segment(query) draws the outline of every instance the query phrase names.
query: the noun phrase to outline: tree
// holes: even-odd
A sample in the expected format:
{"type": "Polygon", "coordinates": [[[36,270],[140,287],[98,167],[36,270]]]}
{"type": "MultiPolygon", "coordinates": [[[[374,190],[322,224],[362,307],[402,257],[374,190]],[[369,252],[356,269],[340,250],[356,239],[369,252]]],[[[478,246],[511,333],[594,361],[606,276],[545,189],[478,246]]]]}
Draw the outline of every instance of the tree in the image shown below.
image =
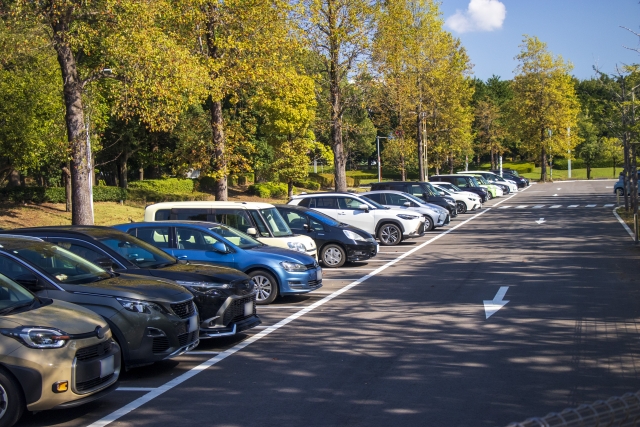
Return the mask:
{"type": "Polygon", "coordinates": [[[412,139],[406,139],[401,136],[400,136],[387,140],[381,155],[381,160],[386,169],[400,173],[402,181],[407,180],[407,173],[416,172],[418,166],[417,157],[417,146],[412,139]]]}
{"type": "Polygon", "coordinates": [[[520,61],[518,72],[513,81],[513,98],[510,103],[512,131],[519,138],[521,146],[526,152],[535,153],[539,156],[541,167],[541,181],[546,181],[548,157],[555,155],[567,156],[568,150],[573,149],[576,143],[575,132],[569,133],[568,128],[576,128],[579,104],[570,74],[572,68],[570,64],[565,63],[561,57],[555,57],[547,51],[547,46],[536,37],[524,36],[521,53],[516,57],[520,61]]]}
{"type": "Polygon", "coordinates": [[[343,117],[347,106],[345,93],[349,78],[369,49],[371,35],[374,28],[374,17],[376,6],[374,0],[301,0],[302,14],[300,18],[301,27],[308,46],[317,56],[319,68],[314,74],[318,76],[318,82],[327,91],[319,91],[329,96],[322,101],[330,106],[330,144],[334,153],[335,191],[346,191],[346,158],[343,140],[343,117]]]}
{"type": "Polygon", "coordinates": [[[85,111],[87,90],[97,81],[110,78],[113,84],[104,85],[114,100],[114,113],[123,118],[136,116],[153,128],[168,128],[174,124],[181,110],[198,98],[199,83],[203,76],[185,47],[179,45],[167,30],[167,25],[176,18],[174,5],[169,1],[140,2],[133,0],[62,0],[42,1],[18,0],[9,10],[12,21],[30,21],[51,39],[50,47],[56,55],[61,72],[62,96],[65,106],[65,119],[70,155],[70,170],[72,185],[72,224],[93,224],[91,188],[93,166],[91,159],[90,123],[85,111]]]}
{"type": "Polygon", "coordinates": [[[504,149],[501,143],[505,133],[501,120],[501,114],[499,108],[490,100],[483,100],[478,102],[475,108],[475,126],[478,139],[484,152],[489,152],[491,157],[491,169],[495,171],[496,167],[495,154],[502,155],[504,149]]]}
{"type": "Polygon", "coordinates": [[[602,140],[598,135],[597,129],[586,115],[580,118],[578,125],[578,135],[580,142],[576,147],[576,155],[584,161],[587,171],[587,179],[591,179],[591,169],[594,163],[602,158],[605,153],[605,148],[602,140]]]}

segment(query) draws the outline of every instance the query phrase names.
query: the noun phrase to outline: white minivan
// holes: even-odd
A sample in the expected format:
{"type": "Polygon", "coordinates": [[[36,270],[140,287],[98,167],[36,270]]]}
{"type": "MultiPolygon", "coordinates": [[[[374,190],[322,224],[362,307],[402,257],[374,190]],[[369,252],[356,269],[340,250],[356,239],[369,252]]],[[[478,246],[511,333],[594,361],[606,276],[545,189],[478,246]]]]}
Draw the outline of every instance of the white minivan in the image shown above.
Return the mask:
{"type": "Polygon", "coordinates": [[[424,217],[420,214],[397,209],[391,209],[381,205],[365,196],[349,193],[317,193],[313,194],[302,194],[293,197],[288,204],[303,206],[325,214],[341,222],[361,229],[378,237],[382,245],[389,246],[398,244],[404,239],[418,237],[424,234],[424,217]]]}
{"type": "Polygon", "coordinates": [[[147,222],[172,220],[193,221],[205,221],[221,223],[227,225],[252,236],[264,244],[293,250],[304,253],[318,260],[316,243],[308,236],[294,234],[275,207],[271,204],[258,202],[197,201],[189,201],[187,202],[166,202],[154,204],[146,207],[144,219],[147,222]]]}

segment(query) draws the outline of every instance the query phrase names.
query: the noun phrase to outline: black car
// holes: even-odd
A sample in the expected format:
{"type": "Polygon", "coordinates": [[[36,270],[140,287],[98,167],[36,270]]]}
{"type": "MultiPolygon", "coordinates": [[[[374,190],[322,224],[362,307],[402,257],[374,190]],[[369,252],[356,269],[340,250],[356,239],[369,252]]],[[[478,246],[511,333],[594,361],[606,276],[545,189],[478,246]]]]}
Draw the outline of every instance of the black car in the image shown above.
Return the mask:
{"type": "Polygon", "coordinates": [[[363,261],[375,256],[379,250],[375,239],[370,233],[355,227],[340,222],[324,214],[305,207],[293,205],[275,205],[280,213],[294,233],[307,235],[314,240],[318,249],[318,256],[321,262],[328,268],[334,268],[341,267],[346,262],[363,261]]]}
{"type": "MultiPolygon", "coordinates": [[[[518,175],[514,175],[514,174],[503,169],[502,176],[505,179],[513,181],[517,184],[518,188],[526,188],[529,184],[529,180],[525,178],[518,175]]],[[[490,172],[500,175],[500,171],[498,170],[493,170],[490,172]]]]}
{"type": "Polygon", "coordinates": [[[429,177],[430,180],[434,182],[447,182],[457,186],[458,187],[463,190],[475,193],[481,197],[482,204],[486,202],[488,198],[488,191],[484,188],[480,186],[475,177],[467,175],[460,175],[457,174],[453,175],[437,175],[429,177]]]}
{"type": "Polygon", "coordinates": [[[17,229],[3,232],[36,237],[64,248],[77,255],[104,268],[117,272],[125,272],[129,274],[172,280],[185,287],[193,294],[194,300],[200,314],[200,339],[232,335],[259,325],[261,321],[255,312],[256,292],[249,276],[235,269],[216,266],[204,263],[180,261],[139,238],[166,239],[168,244],[168,237],[161,235],[154,236],[157,230],[149,228],[142,230],[150,236],[140,234],[137,238],[121,231],[107,227],[89,226],[60,226],[17,229]]]}
{"type": "Polygon", "coordinates": [[[418,197],[428,203],[431,203],[442,207],[448,210],[451,218],[457,217],[457,206],[455,201],[452,197],[446,196],[440,196],[438,191],[428,182],[398,181],[396,182],[383,182],[373,183],[371,187],[371,191],[386,190],[391,190],[404,192],[418,197]]]}
{"type": "MultiPolygon", "coordinates": [[[[0,238],[0,273],[13,280],[40,297],[77,304],[91,310],[104,318],[112,331],[114,339],[122,350],[122,358],[126,368],[151,364],[155,362],[175,357],[196,347],[199,342],[199,316],[191,293],[174,282],[162,279],[110,272],[61,247],[34,237],[2,234],[0,238]]],[[[108,381],[111,376],[107,375],[85,387],[96,387],[108,381]]],[[[101,354],[108,351],[108,346],[93,350],[101,354]]],[[[78,359],[91,356],[86,354],[78,359]]]]}

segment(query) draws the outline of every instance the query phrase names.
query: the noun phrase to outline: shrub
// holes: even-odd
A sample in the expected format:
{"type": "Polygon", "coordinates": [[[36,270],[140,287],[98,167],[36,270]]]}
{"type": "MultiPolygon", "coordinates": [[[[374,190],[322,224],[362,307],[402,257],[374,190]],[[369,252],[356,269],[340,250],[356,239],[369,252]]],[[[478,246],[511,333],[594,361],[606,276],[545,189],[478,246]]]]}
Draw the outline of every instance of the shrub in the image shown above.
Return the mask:
{"type": "Polygon", "coordinates": [[[144,202],[154,202],[177,201],[199,201],[208,200],[212,197],[211,194],[196,191],[190,192],[159,192],[151,190],[134,188],[128,190],[128,200],[144,202]]]}
{"type": "Polygon", "coordinates": [[[301,188],[302,188],[315,191],[319,190],[321,186],[318,182],[311,180],[299,180],[301,181],[296,181],[294,182],[294,186],[301,188]]]}
{"type": "MultiPolygon", "coordinates": [[[[37,187],[14,187],[12,188],[4,188],[0,190],[0,200],[21,203],[34,203],[38,204],[46,202],[57,203],[66,203],[65,188],[61,187],[53,187],[49,188],[37,187]]],[[[127,199],[127,191],[119,187],[95,186],[93,189],[93,200],[96,202],[116,202],[127,199]]]]}
{"type": "Polygon", "coordinates": [[[135,189],[148,190],[160,193],[186,193],[194,191],[194,180],[185,178],[170,178],[166,179],[157,179],[138,181],[133,181],[128,183],[128,187],[131,189],[135,189]]]}
{"type": "Polygon", "coordinates": [[[267,182],[265,183],[259,183],[249,186],[248,190],[249,194],[253,194],[262,198],[286,198],[288,193],[288,189],[287,184],[283,183],[277,183],[267,182]]]}
{"type": "Polygon", "coordinates": [[[198,189],[203,192],[212,193],[215,191],[217,181],[213,178],[208,176],[205,176],[198,179],[199,187],[198,189]]]}
{"type": "MultiPolygon", "coordinates": [[[[328,188],[335,187],[335,178],[333,174],[324,173],[320,173],[316,174],[312,173],[309,175],[309,179],[318,182],[323,187],[328,188]]],[[[357,177],[347,176],[346,181],[348,187],[356,187],[360,185],[360,181],[361,177],[357,177]]]]}

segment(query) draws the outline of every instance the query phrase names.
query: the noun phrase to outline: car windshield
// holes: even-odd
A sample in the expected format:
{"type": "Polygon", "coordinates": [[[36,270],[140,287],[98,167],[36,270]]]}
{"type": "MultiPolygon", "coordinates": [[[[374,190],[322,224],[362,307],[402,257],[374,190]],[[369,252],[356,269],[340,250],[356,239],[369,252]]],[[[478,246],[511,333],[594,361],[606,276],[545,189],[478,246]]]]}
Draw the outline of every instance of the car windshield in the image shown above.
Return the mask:
{"type": "Polygon", "coordinates": [[[365,196],[358,196],[363,200],[368,204],[369,204],[377,209],[389,209],[365,196]]]}
{"type": "Polygon", "coordinates": [[[122,234],[113,234],[99,240],[104,244],[140,268],[156,268],[177,263],[176,259],[157,248],[133,236],[122,234]]]}
{"type": "Polygon", "coordinates": [[[260,213],[266,222],[270,230],[274,237],[281,237],[292,236],[293,234],[291,230],[282,217],[277,209],[275,208],[259,209],[260,213]]]}
{"type": "Polygon", "coordinates": [[[424,200],[421,199],[409,193],[403,193],[403,197],[405,197],[420,205],[421,205],[425,204],[424,200]]]}
{"type": "Polygon", "coordinates": [[[442,187],[436,187],[434,186],[438,191],[445,195],[451,195],[449,189],[442,187]]]}
{"type": "Polygon", "coordinates": [[[0,312],[7,311],[13,308],[29,305],[34,302],[34,296],[28,291],[21,286],[14,282],[4,275],[0,274],[0,312]]]}
{"type": "Polygon", "coordinates": [[[479,176],[475,177],[477,181],[481,184],[486,185],[488,185],[488,183],[482,176],[479,176]]]}
{"type": "Polygon", "coordinates": [[[341,223],[328,216],[323,214],[319,212],[309,210],[305,212],[307,215],[316,220],[326,225],[331,226],[339,226],[341,223]]]}
{"type": "Polygon", "coordinates": [[[263,244],[246,234],[238,230],[228,227],[221,225],[217,225],[208,229],[213,232],[213,233],[227,240],[242,249],[251,249],[256,247],[263,246],[263,244]]]}
{"type": "Polygon", "coordinates": [[[470,180],[474,187],[480,187],[480,185],[478,181],[475,177],[470,177],[470,180]]]}
{"type": "Polygon", "coordinates": [[[430,196],[434,196],[439,195],[439,194],[435,188],[434,189],[433,185],[427,182],[423,182],[425,183],[422,183],[424,189],[425,186],[428,190],[430,196]]]}
{"type": "Polygon", "coordinates": [[[462,192],[463,190],[455,185],[454,184],[450,184],[446,187],[449,189],[454,192],[462,192]]]}
{"type": "Polygon", "coordinates": [[[10,252],[43,271],[54,280],[60,283],[79,285],[86,284],[110,278],[112,276],[101,268],[96,265],[65,249],[54,245],[39,243],[28,243],[20,245],[23,247],[11,250],[10,252]]]}

